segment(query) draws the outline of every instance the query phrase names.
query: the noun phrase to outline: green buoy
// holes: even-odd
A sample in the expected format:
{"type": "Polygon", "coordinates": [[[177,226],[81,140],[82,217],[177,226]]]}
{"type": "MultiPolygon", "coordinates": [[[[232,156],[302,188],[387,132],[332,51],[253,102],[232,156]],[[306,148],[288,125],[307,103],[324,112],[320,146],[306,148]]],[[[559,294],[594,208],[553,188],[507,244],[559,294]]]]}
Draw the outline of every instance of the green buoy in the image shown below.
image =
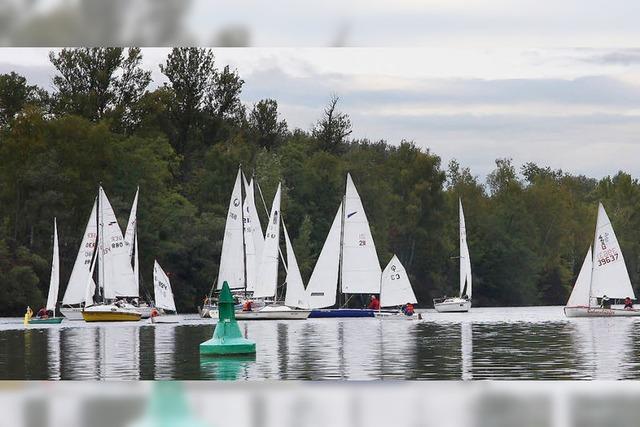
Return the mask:
{"type": "Polygon", "coordinates": [[[129,426],[131,427],[205,427],[209,425],[196,419],[191,413],[189,409],[180,383],[176,381],[155,381],[149,404],[147,408],[147,415],[142,419],[129,426]]]}
{"type": "Polygon", "coordinates": [[[234,301],[227,282],[225,281],[222,288],[218,302],[219,318],[214,331],[212,339],[200,344],[200,351],[201,355],[229,355],[252,354],[256,352],[255,342],[245,339],[242,335],[239,327],[235,318],[234,305],[234,301]]]}

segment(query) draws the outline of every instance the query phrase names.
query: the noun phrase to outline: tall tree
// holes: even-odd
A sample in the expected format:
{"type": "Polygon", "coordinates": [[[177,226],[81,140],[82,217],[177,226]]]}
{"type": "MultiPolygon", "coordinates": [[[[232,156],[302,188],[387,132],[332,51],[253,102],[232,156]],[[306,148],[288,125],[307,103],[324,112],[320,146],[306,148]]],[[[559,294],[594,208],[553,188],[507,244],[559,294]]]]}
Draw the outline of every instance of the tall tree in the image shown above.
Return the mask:
{"type": "Polygon", "coordinates": [[[283,141],[287,131],[287,123],[283,120],[280,121],[278,115],[278,106],[277,101],[270,99],[264,99],[255,104],[249,116],[249,124],[251,131],[259,146],[268,149],[273,148],[283,141]]]}
{"type": "Polygon", "coordinates": [[[0,128],[6,127],[24,108],[27,104],[38,104],[42,106],[46,101],[47,97],[47,93],[36,86],[28,85],[26,78],[14,72],[7,74],[0,74],[0,128]]]}
{"type": "Polygon", "coordinates": [[[133,113],[135,104],[142,97],[151,80],[150,71],[146,71],[141,68],[142,55],[140,48],[129,48],[126,55],[124,48],[78,48],[74,49],[64,49],[59,52],[50,52],[49,57],[59,74],[54,77],[53,82],[56,89],[54,96],[56,111],[59,115],[67,113],[78,115],[96,122],[111,115],[117,126],[127,129],[134,127],[138,120],[133,113]]]}
{"type": "Polygon", "coordinates": [[[324,111],[323,117],[318,121],[312,131],[313,136],[318,140],[321,149],[331,152],[338,152],[341,145],[346,142],[346,138],[352,134],[351,121],[348,115],[337,111],[337,105],[339,101],[339,97],[333,95],[324,111]]]}

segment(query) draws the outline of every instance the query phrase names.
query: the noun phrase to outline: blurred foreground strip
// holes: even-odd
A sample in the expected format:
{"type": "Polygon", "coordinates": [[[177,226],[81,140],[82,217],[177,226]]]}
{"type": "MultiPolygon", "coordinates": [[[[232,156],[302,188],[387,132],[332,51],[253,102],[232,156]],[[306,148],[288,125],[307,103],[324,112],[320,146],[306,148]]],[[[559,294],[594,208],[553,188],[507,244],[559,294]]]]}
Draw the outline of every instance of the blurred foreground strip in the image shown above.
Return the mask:
{"type": "Polygon", "coordinates": [[[525,427],[562,427],[637,426],[640,413],[640,383],[631,382],[528,382],[424,382],[420,383],[288,382],[271,383],[155,382],[48,382],[0,383],[0,426],[25,427],[43,427],[63,425],[67,427],[130,427],[148,425],[158,411],[173,414],[169,424],[155,421],[154,425],[240,427],[303,426],[387,427],[391,426],[490,427],[514,426],[525,427]],[[158,410],[159,402],[174,402],[163,406],[158,410]]]}

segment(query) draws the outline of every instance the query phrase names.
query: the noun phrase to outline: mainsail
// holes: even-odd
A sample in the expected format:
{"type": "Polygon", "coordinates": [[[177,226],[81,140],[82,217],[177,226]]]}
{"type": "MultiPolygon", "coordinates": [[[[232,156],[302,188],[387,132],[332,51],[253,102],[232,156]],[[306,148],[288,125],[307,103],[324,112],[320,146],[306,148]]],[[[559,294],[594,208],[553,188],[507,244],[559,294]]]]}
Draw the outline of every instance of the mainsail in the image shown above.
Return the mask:
{"type": "Polygon", "coordinates": [[[137,209],[139,192],[139,188],[138,188],[135,195],[125,233],[124,240],[125,245],[128,249],[129,257],[133,258],[135,283],[139,288],[139,254],[137,234],[137,209]]]}
{"type": "Polygon", "coordinates": [[[217,288],[221,289],[224,282],[226,281],[231,289],[237,289],[244,288],[245,284],[244,258],[243,237],[241,179],[241,171],[239,168],[229,204],[228,213],[225,226],[218,278],[217,288]]]}
{"type": "Polygon", "coordinates": [[[590,246],[581,268],[571,294],[567,303],[567,306],[575,307],[576,306],[581,306],[588,307],[590,302],[590,290],[592,271],[592,251],[590,246]]]}
{"type": "Polygon", "coordinates": [[[306,292],[297,261],[286,227],[283,220],[282,225],[285,239],[287,258],[286,294],[285,295],[285,305],[291,307],[304,308],[308,308],[308,303],[306,300],[306,292]]]}
{"type": "Polygon", "coordinates": [[[591,290],[590,295],[593,297],[599,297],[606,296],[613,299],[622,299],[628,297],[635,299],[635,295],[631,283],[621,249],[609,219],[601,202],[598,208],[597,222],[594,242],[592,274],[591,279],[591,290]]]}
{"type": "Polygon", "coordinates": [[[265,237],[265,242],[261,256],[258,271],[255,290],[254,291],[254,297],[272,297],[276,296],[279,253],[280,209],[281,187],[279,183],[273,202],[265,237]]]}
{"type": "Polygon", "coordinates": [[[336,214],[309,281],[306,289],[309,308],[323,308],[333,306],[336,302],[336,297],[339,275],[341,232],[341,225],[343,213],[343,206],[341,204],[336,214]]]}
{"type": "Polygon", "coordinates": [[[154,269],[153,273],[154,283],[154,287],[155,307],[174,312],[178,311],[176,309],[170,281],[168,277],[157,261],[154,261],[154,269]]]}
{"type": "Polygon", "coordinates": [[[357,293],[376,294],[380,292],[380,286],[381,270],[375,246],[367,218],[360,197],[349,173],[347,179],[343,220],[344,224],[343,232],[342,279],[341,289],[342,293],[357,293]]]}
{"type": "Polygon", "coordinates": [[[244,237],[246,261],[246,290],[250,292],[254,291],[258,269],[264,244],[264,239],[260,222],[255,205],[254,188],[253,178],[248,184],[243,174],[243,180],[245,191],[245,197],[243,205],[244,237]]]}
{"type": "Polygon", "coordinates": [[[82,240],[74,265],[62,302],[65,305],[71,305],[80,304],[85,301],[85,294],[87,287],[87,280],[91,281],[91,285],[95,290],[95,284],[91,276],[91,265],[96,243],[97,231],[97,219],[96,215],[97,205],[97,198],[94,202],[90,216],[86,225],[82,240]]]}
{"type": "Polygon", "coordinates": [[[55,310],[57,303],[60,278],[59,263],[59,249],[58,242],[57,223],[54,217],[53,251],[50,284],[46,306],[46,310],[55,312],[55,310]]]}
{"type": "Polygon", "coordinates": [[[464,215],[461,200],[459,200],[459,212],[460,252],[460,292],[459,296],[462,298],[466,295],[470,300],[472,296],[472,279],[470,258],[466,235],[466,228],[464,215]]]}
{"type": "Polygon", "coordinates": [[[382,274],[380,297],[380,303],[381,307],[401,306],[407,303],[417,303],[417,301],[407,274],[405,269],[395,254],[382,274]]]}
{"type": "Polygon", "coordinates": [[[99,187],[99,194],[100,199],[99,206],[100,210],[98,236],[99,234],[98,245],[99,275],[98,280],[103,291],[104,299],[114,299],[118,297],[138,297],[139,292],[132,268],[128,249],[124,243],[124,238],[112,207],[102,187],[99,187]]]}

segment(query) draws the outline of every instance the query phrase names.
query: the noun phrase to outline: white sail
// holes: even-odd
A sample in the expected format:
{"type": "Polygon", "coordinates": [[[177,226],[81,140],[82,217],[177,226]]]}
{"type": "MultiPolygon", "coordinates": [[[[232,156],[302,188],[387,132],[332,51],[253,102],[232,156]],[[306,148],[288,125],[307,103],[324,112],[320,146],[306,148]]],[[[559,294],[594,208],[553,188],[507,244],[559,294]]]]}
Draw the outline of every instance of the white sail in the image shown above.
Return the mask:
{"type": "Polygon", "coordinates": [[[467,244],[465,220],[461,200],[459,200],[459,218],[460,260],[460,291],[459,296],[462,297],[466,295],[470,300],[472,296],[472,279],[470,257],[468,246],[467,244]]]}
{"type": "Polygon", "coordinates": [[[344,214],[342,269],[342,293],[355,293],[376,294],[380,292],[380,286],[381,270],[377,254],[367,218],[361,200],[349,173],[347,178],[344,214]]]}
{"type": "Polygon", "coordinates": [[[284,221],[282,224],[285,239],[287,258],[287,271],[286,282],[285,305],[291,307],[304,308],[308,308],[308,303],[306,300],[306,292],[297,261],[284,221]]]}
{"type": "Polygon", "coordinates": [[[154,287],[155,307],[174,312],[177,312],[169,278],[160,266],[158,262],[154,260],[154,272],[153,270],[154,287]]]}
{"type": "Polygon", "coordinates": [[[264,244],[264,238],[255,203],[254,184],[252,179],[248,184],[243,174],[243,181],[245,189],[245,197],[243,205],[244,237],[246,261],[246,290],[250,292],[255,291],[255,286],[259,260],[261,259],[261,255],[264,244]]]}
{"type": "Polygon", "coordinates": [[[592,251],[590,246],[588,252],[585,258],[577,278],[571,294],[567,303],[567,306],[572,307],[581,306],[588,307],[590,299],[590,289],[592,270],[592,251]]]}
{"type": "Polygon", "coordinates": [[[65,305],[72,305],[84,303],[88,279],[92,282],[93,288],[96,288],[90,273],[91,265],[97,238],[97,232],[96,201],[94,201],[93,207],[85,229],[83,237],[74,265],[62,302],[65,305]]]}
{"type": "Polygon", "coordinates": [[[134,270],[134,276],[136,284],[139,288],[139,272],[138,263],[139,253],[137,237],[137,211],[139,192],[139,188],[138,186],[134,199],[130,213],[124,237],[124,241],[125,245],[128,249],[129,257],[133,258],[134,270]]]}
{"type": "Polygon", "coordinates": [[[57,223],[54,217],[53,251],[50,284],[46,306],[46,310],[55,312],[58,296],[60,278],[59,263],[59,249],[58,242],[57,223]]]}
{"type": "Polygon", "coordinates": [[[306,289],[307,297],[309,308],[323,308],[333,306],[336,302],[336,298],[339,275],[340,245],[343,209],[342,203],[336,214],[313,271],[306,289]]]}
{"type": "Polygon", "coordinates": [[[385,307],[400,306],[409,303],[415,304],[417,301],[407,274],[405,269],[395,254],[382,274],[380,297],[380,303],[381,307],[385,307]]]}
{"type": "Polygon", "coordinates": [[[229,204],[228,213],[225,226],[218,278],[217,288],[221,289],[224,282],[226,281],[231,289],[237,289],[244,288],[245,282],[243,236],[242,211],[241,176],[241,171],[239,168],[229,204]]]}
{"type": "Polygon", "coordinates": [[[612,226],[602,204],[600,202],[598,212],[596,230],[594,242],[591,293],[591,297],[601,297],[605,295],[610,298],[622,299],[628,297],[635,299],[635,296],[620,247],[612,226]]]}
{"type": "Polygon", "coordinates": [[[273,201],[270,215],[265,237],[265,242],[261,256],[260,261],[254,294],[255,298],[271,297],[275,297],[277,288],[278,263],[279,259],[280,206],[281,192],[281,185],[279,184],[273,201]]]}
{"type": "Polygon", "coordinates": [[[128,249],[125,245],[123,235],[112,207],[103,189],[99,188],[100,199],[99,206],[100,210],[99,223],[99,275],[98,280],[105,299],[114,299],[118,297],[138,297],[139,291],[135,280],[128,249]]]}

